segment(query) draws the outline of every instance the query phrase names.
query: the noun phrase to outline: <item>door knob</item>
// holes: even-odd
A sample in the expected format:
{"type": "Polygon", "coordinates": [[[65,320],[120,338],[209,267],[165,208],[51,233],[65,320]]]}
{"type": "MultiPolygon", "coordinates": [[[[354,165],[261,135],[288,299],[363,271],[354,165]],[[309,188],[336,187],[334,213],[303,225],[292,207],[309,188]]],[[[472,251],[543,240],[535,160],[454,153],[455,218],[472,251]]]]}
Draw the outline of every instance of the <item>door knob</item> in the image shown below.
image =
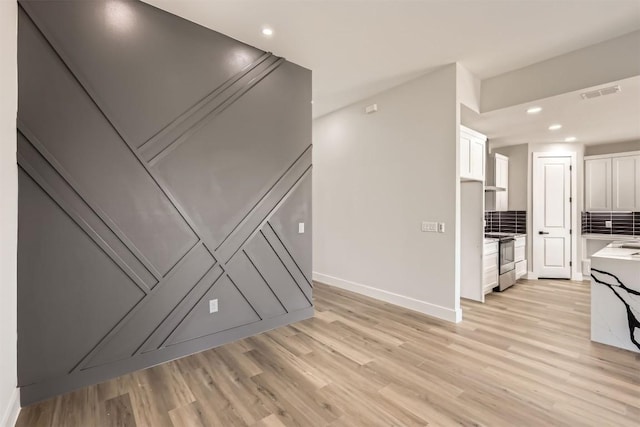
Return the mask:
{"type": "Polygon", "coordinates": [[[541,231],[539,231],[539,235],[544,235],[549,234],[549,232],[541,231]]]}

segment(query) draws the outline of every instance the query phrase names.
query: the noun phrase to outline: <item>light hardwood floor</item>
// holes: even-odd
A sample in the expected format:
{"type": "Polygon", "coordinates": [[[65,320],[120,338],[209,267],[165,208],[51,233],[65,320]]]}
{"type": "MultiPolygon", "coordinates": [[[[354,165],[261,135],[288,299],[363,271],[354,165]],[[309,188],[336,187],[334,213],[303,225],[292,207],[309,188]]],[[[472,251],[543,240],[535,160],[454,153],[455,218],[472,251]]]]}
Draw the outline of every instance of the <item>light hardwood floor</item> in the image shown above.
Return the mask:
{"type": "Polygon", "coordinates": [[[18,427],[54,426],[280,426],[429,426],[470,425],[499,426],[639,426],[640,414],[640,355],[589,342],[589,286],[587,282],[552,281],[522,281],[507,292],[489,295],[485,305],[464,301],[463,323],[454,325],[341,290],[318,284],[314,291],[317,312],[315,318],[84,389],[21,410],[18,427]]]}

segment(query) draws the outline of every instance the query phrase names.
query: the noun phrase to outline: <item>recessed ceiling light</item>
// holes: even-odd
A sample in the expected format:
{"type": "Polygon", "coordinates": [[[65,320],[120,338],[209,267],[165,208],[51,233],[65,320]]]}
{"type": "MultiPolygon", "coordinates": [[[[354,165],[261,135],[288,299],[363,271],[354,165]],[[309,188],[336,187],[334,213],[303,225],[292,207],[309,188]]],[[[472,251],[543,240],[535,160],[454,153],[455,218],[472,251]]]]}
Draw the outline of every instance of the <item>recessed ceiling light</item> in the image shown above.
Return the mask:
{"type": "Polygon", "coordinates": [[[578,139],[574,136],[568,136],[570,137],[566,137],[564,141],[567,142],[574,142],[578,139]]]}
{"type": "Polygon", "coordinates": [[[526,110],[527,113],[530,114],[536,114],[542,111],[542,107],[536,106],[535,107],[531,107],[526,110]]]}
{"type": "Polygon", "coordinates": [[[263,35],[268,37],[273,35],[273,30],[271,28],[265,27],[262,29],[262,33],[263,35]]]}
{"type": "Polygon", "coordinates": [[[560,124],[553,124],[549,126],[548,129],[552,131],[558,130],[562,128],[562,125],[560,124]]]}

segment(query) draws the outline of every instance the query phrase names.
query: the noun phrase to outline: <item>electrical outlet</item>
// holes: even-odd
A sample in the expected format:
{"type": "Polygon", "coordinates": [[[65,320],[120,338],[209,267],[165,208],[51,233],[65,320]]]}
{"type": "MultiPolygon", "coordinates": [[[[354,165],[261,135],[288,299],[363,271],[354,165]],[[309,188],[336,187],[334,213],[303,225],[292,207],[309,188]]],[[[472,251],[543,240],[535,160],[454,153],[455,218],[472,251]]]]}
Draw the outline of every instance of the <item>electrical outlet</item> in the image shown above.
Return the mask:
{"type": "Polygon", "coordinates": [[[437,232],[438,230],[438,223],[436,222],[422,222],[421,229],[422,232],[437,232]]]}
{"type": "Polygon", "coordinates": [[[608,228],[612,228],[612,222],[610,219],[609,221],[605,221],[605,227],[608,228]]]}
{"type": "Polygon", "coordinates": [[[438,223],[438,232],[440,233],[444,233],[445,231],[445,223],[438,223]]]}
{"type": "Polygon", "coordinates": [[[302,223],[298,223],[298,232],[299,234],[303,234],[305,231],[305,223],[301,222],[302,223]]]}
{"type": "Polygon", "coordinates": [[[213,300],[209,300],[209,308],[210,314],[218,312],[218,299],[211,299],[213,300]]]}

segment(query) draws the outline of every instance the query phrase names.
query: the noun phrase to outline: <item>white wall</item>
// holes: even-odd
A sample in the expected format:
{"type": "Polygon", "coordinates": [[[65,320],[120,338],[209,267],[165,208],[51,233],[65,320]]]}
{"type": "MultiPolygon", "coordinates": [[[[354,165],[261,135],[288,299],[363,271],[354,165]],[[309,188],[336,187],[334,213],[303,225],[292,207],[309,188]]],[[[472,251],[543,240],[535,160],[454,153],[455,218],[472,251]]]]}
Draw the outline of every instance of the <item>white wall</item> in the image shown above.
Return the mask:
{"type": "Polygon", "coordinates": [[[457,138],[459,123],[458,103],[456,97],[456,65],[452,64],[422,77],[317,119],[314,123],[313,213],[314,217],[314,280],[339,286],[452,321],[460,320],[456,243],[459,217],[456,205],[460,188],[458,167],[457,138]],[[422,233],[421,221],[446,222],[446,233],[422,233]],[[364,113],[365,106],[376,102],[380,111],[369,115],[364,113]]]}
{"type": "Polygon", "coordinates": [[[0,426],[12,425],[17,414],[18,394],[16,387],[16,341],[17,337],[16,292],[17,215],[17,177],[16,154],[17,69],[16,63],[17,49],[17,3],[13,1],[0,1],[0,50],[2,57],[0,64],[0,196],[1,201],[0,206],[0,426]]]}

